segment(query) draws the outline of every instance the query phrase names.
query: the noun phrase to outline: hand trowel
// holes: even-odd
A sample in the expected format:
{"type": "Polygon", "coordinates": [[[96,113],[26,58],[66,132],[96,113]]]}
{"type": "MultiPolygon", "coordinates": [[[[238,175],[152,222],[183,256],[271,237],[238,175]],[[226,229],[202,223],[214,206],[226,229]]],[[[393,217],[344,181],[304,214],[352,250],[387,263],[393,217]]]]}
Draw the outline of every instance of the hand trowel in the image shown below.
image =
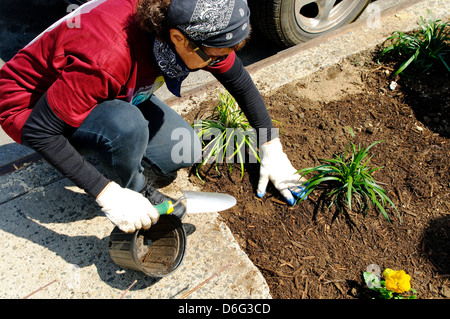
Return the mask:
{"type": "Polygon", "coordinates": [[[176,203],[172,203],[172,201],[166,201],[160,204],[155,206],[158,211],[160,215],[170,214],[173,210],[174,207],[178,205],[184,200],[186,204],[186,212],[189,214],[199,213],[216,212],[228,209],[232,207],[236,204],[236,199],[232,196],[227,194],[210,192],[186,191],[182,191],[183,195],[174,202],[176,203]]]}

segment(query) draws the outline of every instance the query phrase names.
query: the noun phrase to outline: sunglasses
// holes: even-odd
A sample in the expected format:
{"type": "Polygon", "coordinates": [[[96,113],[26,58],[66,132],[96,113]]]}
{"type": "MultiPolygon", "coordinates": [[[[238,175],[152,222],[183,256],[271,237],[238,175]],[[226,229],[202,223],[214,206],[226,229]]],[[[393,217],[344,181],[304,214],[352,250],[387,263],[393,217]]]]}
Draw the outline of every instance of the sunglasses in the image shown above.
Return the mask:
{"type": "Polygon", "coordinates": [[[193,40],[186,36],[188,40],[191,47],[194,51],[203,61],[207,63],[207,66],[213,66],[224,60],[228,57],[228,55],[220,56],[221,57],[212,58],[201,49],[199,45],[196,44],[193,40]]]}

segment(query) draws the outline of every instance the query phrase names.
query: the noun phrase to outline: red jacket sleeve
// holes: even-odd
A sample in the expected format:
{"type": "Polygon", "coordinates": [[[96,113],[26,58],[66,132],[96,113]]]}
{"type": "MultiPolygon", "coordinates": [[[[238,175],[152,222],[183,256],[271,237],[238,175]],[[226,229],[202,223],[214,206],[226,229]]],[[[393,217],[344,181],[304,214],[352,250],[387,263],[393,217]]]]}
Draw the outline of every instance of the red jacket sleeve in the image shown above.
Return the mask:
{"type": "Polygon", "coordinates": [[[234,51],[227,56],[227,58],[213,66],[205,68],[205,69],[213,74],[222,74],[226,72],[232,67],[235,62],[236,56],[236,55],[234,51]]]}

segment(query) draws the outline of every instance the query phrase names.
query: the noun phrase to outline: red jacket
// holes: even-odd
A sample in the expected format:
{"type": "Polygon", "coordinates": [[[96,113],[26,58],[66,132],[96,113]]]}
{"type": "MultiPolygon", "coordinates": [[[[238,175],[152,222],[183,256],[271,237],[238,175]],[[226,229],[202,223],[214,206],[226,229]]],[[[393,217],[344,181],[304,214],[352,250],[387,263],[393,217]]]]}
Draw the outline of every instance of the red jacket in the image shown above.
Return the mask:
{"type": "MultiPolygon", "coordinates": [[[[135,95],[143,92],[152,93],[162,84],[159,77],[161,73],[153,58],[153,51],[147,36],[130,23],[130,18],[134,13],[138,0],[93,0],[78,9],[54,24],[14,56],[0,71],[0,123],[4,131],[17,142],[21,143],[22,128],[36,102],[46,91],[50,107],[61,120],[74,127],[78,127],[84,120],[95,106],[105,100],[120,99],[131,101],[135,95]]],[[[216,72],[223,73],[234,61],[235,56],[233,53],[224,65],[216,72]]]]}

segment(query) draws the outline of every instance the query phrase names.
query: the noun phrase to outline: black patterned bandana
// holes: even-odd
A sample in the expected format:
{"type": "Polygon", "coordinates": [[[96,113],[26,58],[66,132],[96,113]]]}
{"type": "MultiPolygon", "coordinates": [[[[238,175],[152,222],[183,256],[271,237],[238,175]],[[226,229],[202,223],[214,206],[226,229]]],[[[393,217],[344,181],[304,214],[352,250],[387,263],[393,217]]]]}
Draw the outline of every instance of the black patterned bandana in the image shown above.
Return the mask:
{"type": "Polygon", "coordinates": [[[175,95],[179,97],[181,96],[181,84],[188,75],[190,71],[178,55],[175,49],[170,45],[164,42],[161,42],[154,38],[153,39],[153,51],[155,59],[159,67],[163,74],[168,90],[175,95]]]}
{"type": "Polygon", "coordinates": [[[232,47],[240,43],[248,36],[250,28],[250,12],[246,0],[172,0],[169,8],[167,20],[171,27],[178,28],[198,44],[209,47],[224,48],[232,47]]]}

